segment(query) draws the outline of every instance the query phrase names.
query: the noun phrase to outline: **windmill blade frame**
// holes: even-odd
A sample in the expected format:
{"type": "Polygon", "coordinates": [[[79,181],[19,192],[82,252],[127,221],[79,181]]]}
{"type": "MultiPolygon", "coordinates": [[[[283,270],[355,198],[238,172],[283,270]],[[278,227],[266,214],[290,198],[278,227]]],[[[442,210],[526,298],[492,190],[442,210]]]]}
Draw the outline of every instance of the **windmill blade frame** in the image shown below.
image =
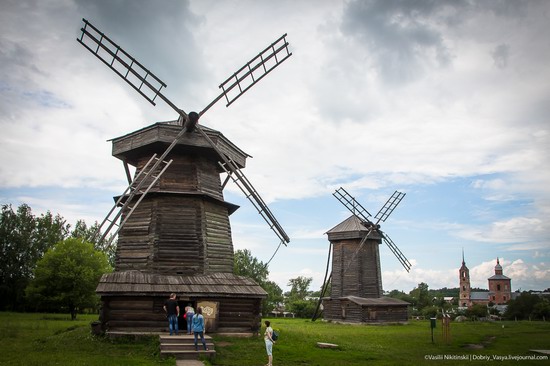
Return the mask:
{"type": "Polygon", "coordinates": [[[158,96],[168,105],[178,113],[187,119],[187,115],[166,97],[160,91],[168,85],[164,82],[118,45],[86,19],[82,19],[85,27],[81,28],[81,34],[77,41],[93,54],[118,75],[149,102],[156,106],[155,100],[158,96]]]}
{"type": "Polygon", "coordinates": [[[364,222],[370,222],[369,218],[373,216],[352,196],[342,187],[338,188],[332,195],[336,198],[354,215],[359,217],[364,222]]]}
{"type": "Polygon", "coordinates": [[[200,117],[222,98],[225,97],[227,102],[226,107],[228,107],[253,86],[292,55],[288,48],[289,44],[286,38],[288,34],[285,33],[239,69],[218,86],[223,91],[205,107],[199,114],[200,117]],[[236,88],[238,89],[235,95],[229,94],[236,88]],[[282,52],[282,58],[277,57],[282,52]]]}
{"type": "Polygon", "coordinates": [[[212,148],[216,151],[223,163],[218,163],[225,171],[228,175],[237,185],[245,195],[248,200],[252,203],[259,213],[285,246],[290,242],[290,239],[262,198],[239,168],[223,153],[204,131],[200,126],[196,126],[196,128],[201,135],[208,141],[212,148]]]}
{"type": "Polygon", "coordinates": [[[396,190],[374,217],[378,220],[376,222],[377,225],[380,221],[385,222],[385,221],[401,201],[407,193],[403,193],[396,190]]]}
{"type": "Polygon", "coordinates": [[[412,265],[401,251],[387,234],[381,231],[379,231],[381,235],[383,240],[393,253],[405,269],[409,273],[412,266],[412,265]]]}
{"type": "Polygon", "coordinates": [[[368,230],[367,235],[360,241],[359,245],[346,266],[344,272],[345,273],[350,266],[372,232],[376,230],[404,268],[409,272],[412,265],[392,240],[384,233],[380,229],[379,223],[385,221],[399,204],[406,194],[396,190],[385,203],[375,216],[377,222],[373,223],[369,220],[370,213],[352,196],[341,186],[333,194],[351,213],[359,219],[368,230]]]}

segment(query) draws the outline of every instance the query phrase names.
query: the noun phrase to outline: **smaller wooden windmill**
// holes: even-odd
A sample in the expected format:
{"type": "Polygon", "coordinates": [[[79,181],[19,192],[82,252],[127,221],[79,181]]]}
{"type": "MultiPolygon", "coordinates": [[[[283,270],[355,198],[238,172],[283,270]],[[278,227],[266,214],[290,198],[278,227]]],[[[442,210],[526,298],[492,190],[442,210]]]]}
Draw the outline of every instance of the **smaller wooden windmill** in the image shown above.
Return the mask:
{"type": "Polygon", "coordinates": [[[332,247],[332,271],[327,281],[328,267],[330,260],[330,252],[321,298],[324,308],[324,318],[337,321],[354,322],[367,322],[371,323],[407,321],[407,302],[383,296],[379,248],[379,244],[384,241],[408,273],[412,265],[387,234],[380,229],[380,223],[385,221],[405,196],[402,192],[395,191],[371,221],[372,215],[341,186],[333,194],[353,215],[327,232],[328,238],[332,247]],[[331,292],[330,297],[322,298],[330,282],[331,292]]]}

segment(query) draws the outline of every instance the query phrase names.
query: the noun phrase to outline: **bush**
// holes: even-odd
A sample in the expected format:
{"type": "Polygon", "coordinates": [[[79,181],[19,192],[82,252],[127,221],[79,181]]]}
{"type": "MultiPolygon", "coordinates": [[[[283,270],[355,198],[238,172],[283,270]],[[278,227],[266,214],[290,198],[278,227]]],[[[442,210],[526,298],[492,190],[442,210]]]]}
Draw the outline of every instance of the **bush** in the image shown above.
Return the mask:
{"type": "Polygon", "coordinates": [[[288,304],[289,310],[294,313],[296,317],[303,318],[309,318],[313,317],[317,304],[315,300],[296,300],[288,304]]]}

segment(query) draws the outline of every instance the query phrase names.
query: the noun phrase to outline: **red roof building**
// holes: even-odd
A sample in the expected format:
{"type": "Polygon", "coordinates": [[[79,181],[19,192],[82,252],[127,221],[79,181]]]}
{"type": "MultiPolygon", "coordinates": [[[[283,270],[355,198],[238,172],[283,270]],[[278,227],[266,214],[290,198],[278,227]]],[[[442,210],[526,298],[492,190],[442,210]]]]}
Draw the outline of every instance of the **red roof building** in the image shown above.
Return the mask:
{"type": "Polygon", "coordinates": [[[462,265],[459,270],[460,295],[459,296],[459,307],[467,308],[475,304],[480,304],[487,305],[491,304],[496,305],[503,305],[509,302],[512,298],[511,283],[511,279],[503,274],[503,270],[497,257],[497,263],[494,270],[495,274],[488,278],[489,291],[471,291],[469,271],[465,263],[463,254],[462,265]]]}

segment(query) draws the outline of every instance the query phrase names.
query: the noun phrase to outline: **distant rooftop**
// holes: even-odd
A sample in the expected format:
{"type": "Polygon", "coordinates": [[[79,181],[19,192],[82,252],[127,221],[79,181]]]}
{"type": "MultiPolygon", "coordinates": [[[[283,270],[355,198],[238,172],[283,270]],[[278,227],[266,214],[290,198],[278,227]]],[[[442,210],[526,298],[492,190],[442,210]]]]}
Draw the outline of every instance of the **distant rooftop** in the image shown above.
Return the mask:
{"type": "Polygon", "coordinates": [[[488,300],[489,298],[489,292],[471,292],[470,295],[470,300],[488,300]]]}
{"type": "Polygon", "coordinates": [[[510,278],[504,275],[498,274],[496,274],[487,279],[490,280],[510,280],[510,278]]]}

